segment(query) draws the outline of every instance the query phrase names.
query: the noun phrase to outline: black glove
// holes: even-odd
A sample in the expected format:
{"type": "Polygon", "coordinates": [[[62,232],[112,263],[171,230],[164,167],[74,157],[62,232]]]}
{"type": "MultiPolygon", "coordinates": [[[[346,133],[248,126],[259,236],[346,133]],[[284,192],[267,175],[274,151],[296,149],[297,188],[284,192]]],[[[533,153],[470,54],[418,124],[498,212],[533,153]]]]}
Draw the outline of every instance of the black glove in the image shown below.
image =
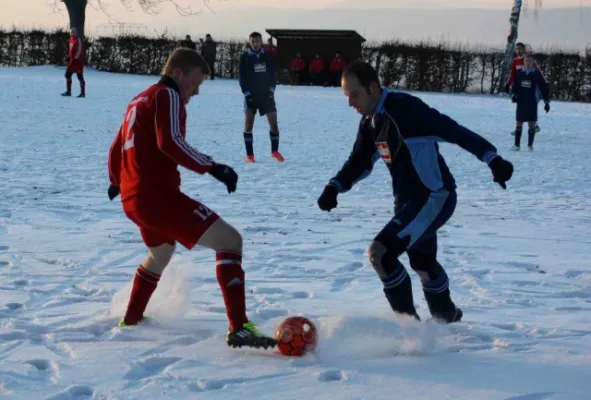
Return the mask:
{"type": "Polygon", "coordinates": [[[225,184],[229,193],[236,191],[238,176],[234,170],[230,167],[223,164],[214,163],[211,168],[209,172],[214,178],[225,184]]]}
{"type": "Polygon", "coordinates": [[[335,208],[338,204],[337,200],[338,192],[337,187],[331,184],[327,184],[317,202],[319,207],[321,210],[330,212],[331,209],[335,208]]]}
{"type": "Polygon", "coordinates": [[[549,102],[546,102],[544,106],[544,109],[547,114],[550,110],[550,106],[549,102]]]}
{"type": "Polygon", "coordinates": [[[488,164],[492,172],[493,176],[493,181],[498,183],[503,189],[506,189],[506,182],[510,180],[512,176],[514,169],[512,163],[505,160],[500,156],[495,156],[488,164]]]}
{"type": "Polygon", "coordinates": [[[111,201],[120,194],[120,190],[119,187],[111,184],[108,189],[108,196],[111,201]]]}
{"type": "Polygon", "coordinates": [[[513,103],[517,103],[518,98],[517,94],[513,94],[511,97],[511,99],[513,103]]]}
{"type": "Polygon", "coordinates": [[[248,94],[250,95],[246,95],[245,98],[248,110],[254,108],[254,105],[252,95],[248,94]]]}
{"type": "Polygon", "coordinates": [[[505,92],[509,94],[511,90],[511,88],[509,84],[506,84],[504,88],[505,92]]]}

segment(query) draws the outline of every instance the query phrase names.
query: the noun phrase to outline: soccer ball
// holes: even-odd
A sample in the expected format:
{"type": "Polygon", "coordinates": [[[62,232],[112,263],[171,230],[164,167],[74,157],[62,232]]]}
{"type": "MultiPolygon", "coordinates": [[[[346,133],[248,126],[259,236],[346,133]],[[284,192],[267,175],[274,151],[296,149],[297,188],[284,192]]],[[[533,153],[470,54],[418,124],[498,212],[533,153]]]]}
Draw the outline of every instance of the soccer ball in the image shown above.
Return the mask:
{"type": "Polygon", "coordinates": [[[291,356],[301,356],[315,348],[317,343],[316,328],[310,320],[304,317],[290,317],[286,319],[277,327],[275,336],[277,341],[279,342],[278,347],[279,350],[282,355],[291,356]]]}

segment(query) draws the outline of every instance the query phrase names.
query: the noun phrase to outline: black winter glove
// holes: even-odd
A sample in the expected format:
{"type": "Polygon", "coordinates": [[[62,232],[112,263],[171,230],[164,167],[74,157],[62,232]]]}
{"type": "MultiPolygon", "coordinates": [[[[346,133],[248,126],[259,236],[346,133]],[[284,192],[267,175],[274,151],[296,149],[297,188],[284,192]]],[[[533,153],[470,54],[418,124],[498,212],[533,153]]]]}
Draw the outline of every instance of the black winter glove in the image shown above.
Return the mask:
{"type": "Polygon", "coordinates": [[[546,102],[544,106],[544,109],[547,114],[550,110],[550,106],[549,102],[546,102]]]}
{"type": "Polygon", "coordinates": [[[246,95],[245,98],[248,110],[254,108],[254,105],[252,95],[248,94],[250,95],[246,95]]]}
{"type": "Polygon", "coordinates": [[[503,189],[506,189],[506,182],[510,180],[512,176],[514,169],[512,163],[503,159],[501,156],[495,156],[488,164],[492,172],[493,176],[493,181],[498,183],[503,189]]]}
{"type": "Polygon", "coordinates": [[[511,92],[511,88],[509,84],[506,84],[504,88],[505,92],[509,94],[511,92]]]}
{"type": "Polygon", "coordinates": [[[517,94],[513,94],[511,97],[511,99],[513,103],[517,103],[518,98],[517,94]]]}
{"type": "Polygon", "coordinates": [[[108,189],[108,196],[111,201],[120,194],[120,188],[117,186],[111,184],[108,189]]]}
{"type": "Polygon", "coordinates": [[[214,163],[211,168],[209,172],[214,178],[225,184],[229,193],[236,191],[238,176],[234,170],[230,167],[223,164],[214,163]]]}
{"type": "Polygon", "coordinates": [[[319,207],[321,210],[330,212],[331,209],[335,208],[338,204],[337,200],[338,192],[337,187],[331,184],[327,184],[317,202],[319,207]]]}

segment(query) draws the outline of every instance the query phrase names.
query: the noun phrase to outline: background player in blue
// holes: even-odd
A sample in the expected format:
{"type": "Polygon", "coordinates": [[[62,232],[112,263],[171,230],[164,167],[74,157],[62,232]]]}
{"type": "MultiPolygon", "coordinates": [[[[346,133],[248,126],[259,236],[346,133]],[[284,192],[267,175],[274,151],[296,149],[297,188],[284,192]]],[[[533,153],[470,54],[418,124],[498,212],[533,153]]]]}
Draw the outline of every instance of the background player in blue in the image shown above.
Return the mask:
{"type": "Polygon", "coordinates": [[[240,57],[239,71],[239,81],[242,92],[245,96],[244,103],[245,121],[244,138],[247,156],[247,162],[255,162],[253,147],[253,129],[255,117],[257,110],[261,116],[266,115],[269,123],[272,155],[277,161],[283,162],[284,158],[278,150],[279,144],[279,132],[277,118],[277,111],[274,96],[276,84],[275,69],[275,59],[273,55],[264,51],[262,47],[262,37],[260,33],[254,32],[249,35],[250,48],[240,57]]]}
{"type": "Polygon", "coordinates": [[[391,174],[395,199],[395,215],[374,239],[369,248],[370,261],[382,282],[385,295],[393,310],[398,313],[411,315],[420,320],[415,308],[410,277],[398,258],[405,250],[410,260],[410,266],[420,277],[424,294],[432,317],[439,321],[449,323],[459,321],[464,313],[453,302],[450,295],[448,275],[437,260],[437,231],[452,215],[456,206],[456,188],[455,181],[439,151],[438,142],[454,143],[473,154],[488,165],[492,172],[493,180],[501,185],[504,189],[513,172],[513,165],[498,155],[494,146],[483,138],[425,104],[422,100],[409,94],[392,92],[381,87],[375,69],[365,62],[355,61],[347,66],[343,73],[342,86],[350,106],[356,109],[362,116],[353,150],[341,170],[331,179],[318,200],[319,207],[326,212],[337,206],[337,195],[348,191],[357,182],[369,175],[375,162],[381,158],[385,163],[391,174]]]}
{"type": "Polygon", "coordinates": [[[514,146],[513,149],[519,151],[523,128],[523,123],[528,121],[528,149],[532,152],[535,135],[537,131],[538,109],[538,103],[541,97],[545,104],[544,108],[546,113],[550,111],[549,96],[549,89],[545,79],[539,69],[535,66],[535,62],[532,55],[526,55],[524,59],[524,67],[517,72],[514,84],[512,87],[512,102],[517,103],[516,114],[516,125],[514,146]]]}

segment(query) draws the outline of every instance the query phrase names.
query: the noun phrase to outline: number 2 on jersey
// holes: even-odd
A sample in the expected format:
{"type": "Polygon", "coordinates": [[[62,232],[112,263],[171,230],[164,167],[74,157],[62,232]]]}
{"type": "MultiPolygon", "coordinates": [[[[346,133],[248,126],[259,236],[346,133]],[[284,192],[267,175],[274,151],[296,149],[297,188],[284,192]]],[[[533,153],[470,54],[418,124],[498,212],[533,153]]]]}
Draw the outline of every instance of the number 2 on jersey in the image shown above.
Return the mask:
{"type": "Polygon", "coordinates": [[[125,116],[122,130],[124,137],[124,143],[122,151],[126,151],[134,146],[134,135],[133,126],[135,123],[137,113],[137,109],[134,105],[133,107],[129,109],[125,116]]]}

